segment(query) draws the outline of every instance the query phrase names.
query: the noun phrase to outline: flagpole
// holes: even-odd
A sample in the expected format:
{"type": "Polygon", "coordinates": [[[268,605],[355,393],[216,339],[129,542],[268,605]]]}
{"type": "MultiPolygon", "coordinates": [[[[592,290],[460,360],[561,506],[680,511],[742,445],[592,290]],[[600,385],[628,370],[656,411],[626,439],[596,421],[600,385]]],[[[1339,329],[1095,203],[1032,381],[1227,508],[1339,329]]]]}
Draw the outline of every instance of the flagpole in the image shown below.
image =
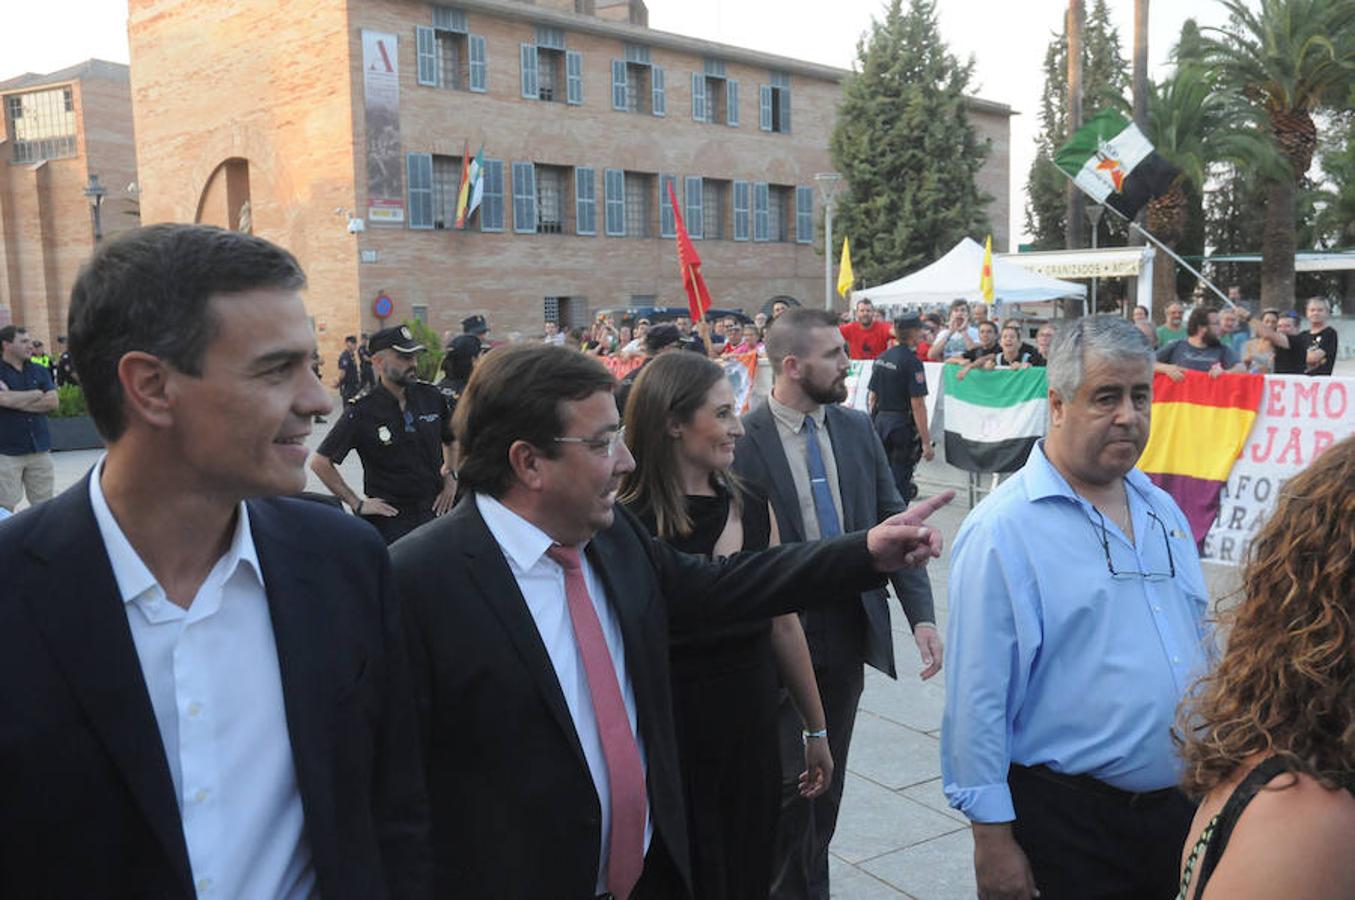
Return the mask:
{"type": "MultiPolygon", "coordinates": [[[[1138,232],[1163,251],[1189,272],[1194,275],[1211,290],[1231,308],[1237,307],[1223,292],[1202,274],[1183,259],[1172,249],[1133,220],[1126,217],[1116,208],[1108,204],[1103,205],[1129,224],[1130,227],[1138,232]]],[[[1055,169],[1065,176],[1078,190],[1082,190],[1081,186],[1076,184],[1076,179],[1056,164],[1051,163],[1055,169]]]]}

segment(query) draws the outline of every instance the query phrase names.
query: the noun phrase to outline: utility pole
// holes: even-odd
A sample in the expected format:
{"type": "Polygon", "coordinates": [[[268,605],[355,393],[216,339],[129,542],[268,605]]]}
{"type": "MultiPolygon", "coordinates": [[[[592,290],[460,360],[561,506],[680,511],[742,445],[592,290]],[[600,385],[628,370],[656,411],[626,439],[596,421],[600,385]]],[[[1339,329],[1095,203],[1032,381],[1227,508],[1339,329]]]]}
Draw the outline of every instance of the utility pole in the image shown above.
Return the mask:
{"type": "MultiPolygon", "coordinates": [[[[1067,112],[1068,134],[1073,134],[1083,126],[1082,82],[1083,78],[1083,28],[1085,17],[1083,0],[1069,0],[1066,28],[1067,38],[1068,85],[1068,108],[1067,112]]],[[[1082,192],[1071,182],[1067,187],[1065,242],[1068,249],[1077,249],[1081,247],[1085,228],[1084,219],[1084,200],[1082,192]]]]}
{"type": "MultiPolygon", "coordinates": [[[[1134,20],[1132,74],[1132,102],[1134,123],[1143,134],[1147,133],[1148,76],[1147,72],[1148,54],[1148,30],[1149,0],[1134,0],[1134,20]]],[[[1144,245],[1144,239],[1137,230],[1130,229],[1129,245],[1144,245]]],[[[1171,264],[1164,259],[1163,264],[1171,264]]]]}

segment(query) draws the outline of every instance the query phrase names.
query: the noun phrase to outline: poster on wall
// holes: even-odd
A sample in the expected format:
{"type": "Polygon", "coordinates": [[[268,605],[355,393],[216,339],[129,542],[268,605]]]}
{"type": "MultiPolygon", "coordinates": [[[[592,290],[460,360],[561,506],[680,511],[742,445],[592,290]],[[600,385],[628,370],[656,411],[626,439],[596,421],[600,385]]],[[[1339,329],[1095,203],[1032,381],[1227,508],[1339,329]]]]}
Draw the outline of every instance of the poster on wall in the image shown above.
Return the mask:
{"type": "Polygon", "coordinates": [[[1250,542],[1276,504],[1277,495],[1284,483],[1310,464],[1315,457],[1330,446],[1355,432],[1355,378],[1267,375],[1259,411],[1240,455],[1232,468],[1221,496],[1219,513],[1203,544],[1202,560],[1238,566],[1243,562],[1250,542]]]}
{"type": "Polygon", "coordinates": [[[367,170],[368,222],[375,225],[398,225],[404,223],[403,161],[401,149],[399,107],[398,42],[396,35],[363,29],[364,114],[367,170]]]}

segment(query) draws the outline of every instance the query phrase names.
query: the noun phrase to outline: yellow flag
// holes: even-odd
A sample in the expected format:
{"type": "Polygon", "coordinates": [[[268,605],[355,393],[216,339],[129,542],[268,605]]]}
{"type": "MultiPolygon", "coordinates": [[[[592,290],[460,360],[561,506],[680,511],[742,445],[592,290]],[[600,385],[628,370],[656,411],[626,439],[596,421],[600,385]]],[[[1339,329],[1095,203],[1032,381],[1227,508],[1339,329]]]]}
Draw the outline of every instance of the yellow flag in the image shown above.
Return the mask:
{"type": "Polygon", "coordinates": [[[846,299],[854,284],[854,275],[851,262],[848,239],[844,237],[840,265],[840,271],[836,289],[840,295],[846,299]]]}
{"type": "Polygon", "coordinates": [[[994,291],[992,257],[992,242],[990,233],[986,240],[980,280],[980,291],[985,302],[992,303],[994,298],[994,291]]]}

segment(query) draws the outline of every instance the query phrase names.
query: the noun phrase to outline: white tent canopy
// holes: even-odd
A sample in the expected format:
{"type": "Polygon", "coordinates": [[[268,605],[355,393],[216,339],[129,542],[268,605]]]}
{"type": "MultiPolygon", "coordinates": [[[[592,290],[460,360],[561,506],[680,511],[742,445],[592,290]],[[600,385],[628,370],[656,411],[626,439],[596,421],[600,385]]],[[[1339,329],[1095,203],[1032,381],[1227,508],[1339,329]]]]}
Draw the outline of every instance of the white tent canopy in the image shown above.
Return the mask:
{"type": "MultiPolygon", "coordinates": [[[[890,283],[851,292],[853,300],[868,299],[877,304],[903,304],[942,303],[961,298],[972,302],[982,300],[979,284],[985,248],[966,236],[942,258],[920,270],[890,283]]],[[[997,302],[1016,303],[1049,300],[1067,297],[1086,297],[1087,290],[1085,286],[1042,275],[995,256],[993,260],[994,297],[997,302]]]]}

